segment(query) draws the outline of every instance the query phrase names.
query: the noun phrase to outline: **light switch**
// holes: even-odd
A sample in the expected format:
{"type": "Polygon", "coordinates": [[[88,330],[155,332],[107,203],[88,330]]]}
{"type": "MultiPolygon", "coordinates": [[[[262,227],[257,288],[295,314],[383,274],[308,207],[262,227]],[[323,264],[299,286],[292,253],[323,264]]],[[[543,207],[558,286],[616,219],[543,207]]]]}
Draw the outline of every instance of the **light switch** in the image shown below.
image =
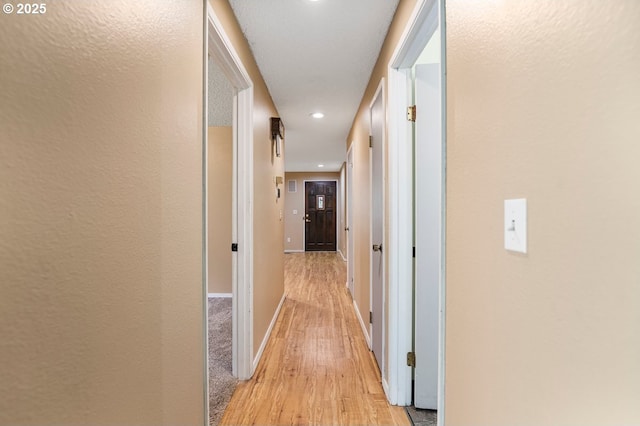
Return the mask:
{"type": "Polygon", "coordinates": [[[504,201],[504,229],[505,249],[516,252],[527,253],[527,204],[526,199],[512,199],[504,201]]]}
{"type": "Polygon", "coordinates": [[[294,215],[297,215],[298,214],[298,210],[296,209],[294,209],[293,212],[294,215]]]}

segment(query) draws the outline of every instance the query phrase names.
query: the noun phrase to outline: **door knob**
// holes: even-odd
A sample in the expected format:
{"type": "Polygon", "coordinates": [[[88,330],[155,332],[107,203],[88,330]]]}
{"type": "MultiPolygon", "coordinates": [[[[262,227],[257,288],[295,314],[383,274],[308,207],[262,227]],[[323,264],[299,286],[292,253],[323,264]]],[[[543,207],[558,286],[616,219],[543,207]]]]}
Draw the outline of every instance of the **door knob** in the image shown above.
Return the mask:
{"type": "Polygon", "coordinates": [[[374,252],[382,252],[382,244],[374,244],[372,248],[374,252]]]}
{"type": "Polygon", "coordinates": [[[303,219],[306,223],[310,223],[311,221],[310,217],[309,219],[309,214],[305,214],[305,217],[304,215],[303,219]]]}

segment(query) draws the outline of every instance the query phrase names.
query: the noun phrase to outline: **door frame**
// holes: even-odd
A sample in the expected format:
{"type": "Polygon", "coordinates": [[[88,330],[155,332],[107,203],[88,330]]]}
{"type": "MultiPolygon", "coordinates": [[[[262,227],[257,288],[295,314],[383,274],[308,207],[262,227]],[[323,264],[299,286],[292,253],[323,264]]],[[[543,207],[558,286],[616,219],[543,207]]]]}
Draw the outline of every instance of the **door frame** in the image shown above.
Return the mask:
{"type": "MultiPolygon", "coordinates": [[[[339,179],[331,178],[326,179],[316,178],[310,179],[303,179],[303,183],[304,205],[304,214],[306,214],[306,182],[336,182],[336,218],[335,222],[336,228],[336,254],[338,251],[338,232],[340,224],[339,223],[339,217],[338,213],[341,206],[339,198],[337,195],[339,184],[339,179]]],[[[302,222],[302,251],[306,253],[306,229],[304,219],[302,222]]]]}
{"type": "MultiPolygon", "coordinates": [[[[253,351],[253,302],[252,297],[253,275],[253,256],[251,248],[253,240],[253,213],[252,209],[253,191],[253,83],[241,60],[211,5],[207,2],[207,19],[205,27],[205,61],[204,70],[205,90],[203,164],[203,218],[204,222],[203,255],[207,260],[208,247],[207,182],[207,127],[208,55],[215,59],[220,68],[234,88],[233,113],[233,178],[232,201],[232,240],[238,244],[238,250],[232,257],[232,368],[234,376],[242,380],[249,379],[253,373],[252,355],[253,351]]],[[[207,297],[208,267],[205,260],[203,271],[204,330],[206,373],[205,388],[206,398],[208,402],[208,342],[207,297]]]]}
{"type": "MultiPolygon", "coordinates": [[[[413,187],[406,182],[413,182],[412,169],[413,156],[411,140],[412,136],[412,125],[404,119],[407,106],[411,104],[412,83],[411,78],[411,68],[440,23],[441,34],[445,34],[445,0],[418,0],[406,27],[388,64],[389,88],[389,193],[389,227],[390,243],[393,248],[389,254],[389,364],[389,399],[392,404],[410,405],[412,397],[412,368],[407,366],[405,360],[406,353],[412,351],[413,320],[412,316],[413,292],[413,259],[412,255],[413,239],[413,187]]],[[[438,425],[445,425],[445,355],[446,279],[445,275],[446,164],[446,36],[441,38],[442,84],[442,100],[441,107],[443,156],[442,203],[442,254],[441,265],[442,279],[439,285],[439,304],[438,425]]]]}
{"type": "Polygon", "coordinates": [[[355,280],[354,273],[355,269],[354,258],[354,243],[352,226],[353,218],[353,202],[352,204],[353,193],[353,141],[347,151],[347,156],[345,176],[346,184],[346,195],[345,199],[346,209],[345,222],[348,229],[347,234],[346,248],[347,254],[347,282],[346,284],[352,298],[355,302],[355,280]]]}
{"type": "MultiPolygon", "coordinates": [[[[373,122],[371,112],[376,101],[381,97],[381,103],[383,110],[381,152],[381,174],[382,186],[381,190],[382,194],[382,204],[383,208],[382,215],[382,243],[383,250],[381,254],[382,270],[382,292],[381,296],[382,302],[382,318],[381,322],[382,326],[381,334],[382,344],[382,359],[380,360],[382,384],[385,391],[388,395],[389,387],[385,377],[387,344],[385,326],[384,326],[386,318],[385,312],[386,298],[385,296],[386,282],[385,278],[387,269],[386,262],[387,243],[386,238],[386,233],[384,228],[385,214],[384,208],[387,204],[385,163],[386,159],[386,150],[387,142],[386,131],[387,111],[385,89],[385,79],[386,78],[382,77],[369,105],[369,136],[372,137],[373,122]]],[[[372,249],[373,241],[373,149],[369,146],[369,180],[370,184],[369,205],[369,245],[368,250],[372,249]]],[[[369,311],[373,313],[373,273],[374,269],[373,254],[369,250],[369,311]]],[[[370,349],[373,350],[373,323],[369,322],[370,349]]]]}

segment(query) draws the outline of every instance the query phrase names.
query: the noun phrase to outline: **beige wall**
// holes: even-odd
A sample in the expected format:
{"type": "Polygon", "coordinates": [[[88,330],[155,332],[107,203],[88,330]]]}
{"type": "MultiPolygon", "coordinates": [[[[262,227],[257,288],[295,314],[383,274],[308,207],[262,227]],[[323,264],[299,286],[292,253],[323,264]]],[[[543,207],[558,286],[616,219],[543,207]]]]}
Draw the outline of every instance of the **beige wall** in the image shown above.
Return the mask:
{"type": "MultiPolygon", "coordinates": [[[[333,180],[337,181],[337,188],[339,191],[340,185],[340,173],[336,172],[287,172],[285,175],[285,180],[282,192],[286,192],[286,199],[284,205],[285,232],[284,237],[284,249],[287,251],[304,251],[304,221],[303,221],[305,209],[305,188],[304,181],[333,180]],[[295,180],[297,183],[297,192],[293,193],[288,192],[288,180],[295,180]],[[293,214],[293,210],[297,210],[297,214],[293,214]],[[291,239],[290,243],[287,239],[291,239]]],[[[339,214],[336,214],[336,220],[338,231],[341,227],[339,214]]],[[[342,207],[338,206],[339,211],[342,207]]]]}
{"type": "Polygon", "coordinates": [[[446,415],[448,425],[640,425],[640,223],[640,168],[637,163],[640,156],[640,3],[634,0],[586,3],[578,0],[530,2],[474,2],[451,0],[447,2],[448,140],[446,415]],[[528,255],[519,255],[503,250],[503,200],[518,197],[528,198],[528,255]]]}
{"type": "Polygon", "coordinates": [[[202,275],[202,243],[203,10],[201,2],[161,3],[147,0],[135,1],[108,1],[52,2],[46,14],[35,17],[2,14],[0,18],[0,129],[0,336],[0,425],[201,425],[205,422],[202,275]]]}
{"type": "MultiPolygon", "coordinates": [[[[353,149],[353,186],[354,190],[353,209],[353,224],[349,224],[354,236],[354,298],[363,319],[368,318],[370,299],[369,285],[370,281],[370,203],[369,132],[369,106],[382,78],[387,78],[387,67],[392,54],[417,1],[415,0],[400,0],[396,13],[382,48],[353,124],[347,140],[347,147],[353,149]]],[[[385,223],[385,230],[388,240],[388,227],[385,223]]],[[[388,262],[388,250],[385,254],[385,262],[388,262]]],[[[388,286],[385,291],[388,302],[388,286]]],[[[388,377],[387,370],[383,376],[388,377]]],[[[388,312],[387,305],[384,310],[388,312]]]]}
{"type": "Polygon", "coordinates": [[[274,176],[284,176],[284,157],[275,157],[270,137],[270,118],[279,116],[253,57],[249,46],[240,28],[227,0],[209,0],[253,82],[254,88],[254,217],[254,238],[253,253],[254,263],[253,280],[254,353],[257,353],[284,292],[284,200],[287,192],[281,187],[282,198],[276,200],[274,176]]]}
{"type": "Polygon", "coordinates": [[[232,188],[233,148],[232,127],[208,127],[208,133],[208,261],[208,293],[232,293],[232,253],[230,248],[232,243],[232,188]]]}

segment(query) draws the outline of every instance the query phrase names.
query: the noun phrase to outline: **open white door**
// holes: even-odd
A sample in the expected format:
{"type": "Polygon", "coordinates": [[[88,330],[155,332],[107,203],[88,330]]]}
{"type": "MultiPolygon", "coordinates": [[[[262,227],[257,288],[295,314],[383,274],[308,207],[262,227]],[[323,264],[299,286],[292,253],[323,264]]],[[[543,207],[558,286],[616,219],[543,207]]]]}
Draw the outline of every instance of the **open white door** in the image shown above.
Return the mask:
{"type": "Polygon", "coordinates": [[[416,361],[415,374],[414,405],[419,408],[437,409],[438,398],[439,308],[439,290],[442,277],[442,169],[441,80],[441,67],[439,63],[415,66],[415,100],[418,113],[415,128],[415,243],[416,250],[415,269],[416,284],[415,297],[415,349],[416,361]]]}

